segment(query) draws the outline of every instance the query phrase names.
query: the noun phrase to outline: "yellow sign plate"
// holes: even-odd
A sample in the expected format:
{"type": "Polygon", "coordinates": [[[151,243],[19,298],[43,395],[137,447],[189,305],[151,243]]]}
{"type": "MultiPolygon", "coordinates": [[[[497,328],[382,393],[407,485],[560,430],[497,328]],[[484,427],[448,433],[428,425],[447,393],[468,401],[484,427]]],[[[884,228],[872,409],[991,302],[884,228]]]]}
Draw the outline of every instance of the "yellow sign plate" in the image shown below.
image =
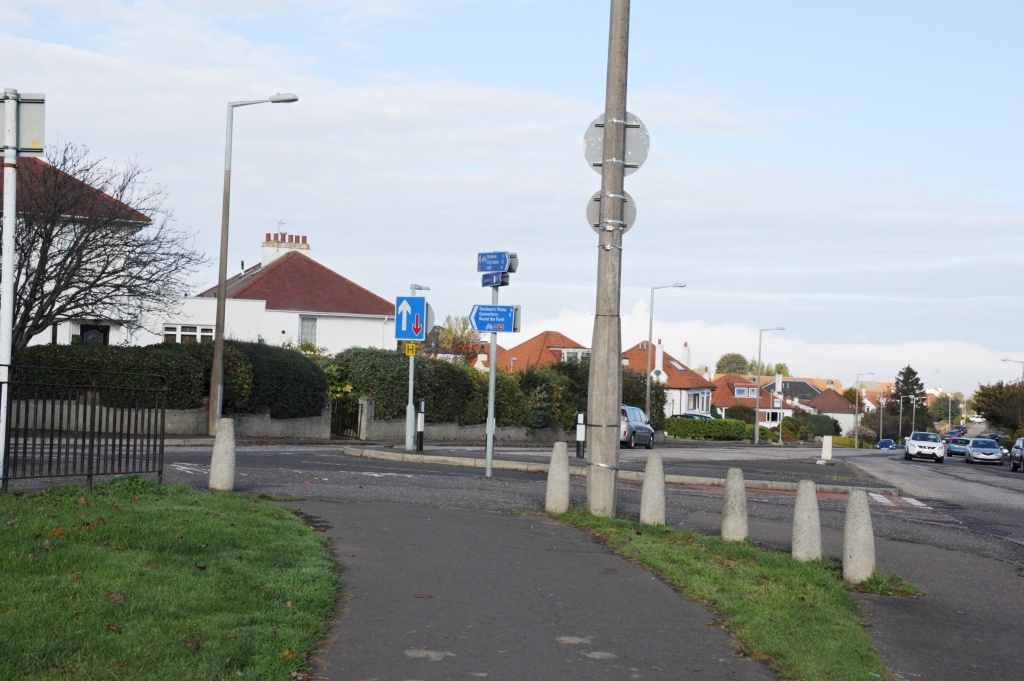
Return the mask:
{"type": "Polygon", "coordinates": [[[408,356],[414,356],[416,353],[416,343],[405,343],[405,354],[408,356]]]}

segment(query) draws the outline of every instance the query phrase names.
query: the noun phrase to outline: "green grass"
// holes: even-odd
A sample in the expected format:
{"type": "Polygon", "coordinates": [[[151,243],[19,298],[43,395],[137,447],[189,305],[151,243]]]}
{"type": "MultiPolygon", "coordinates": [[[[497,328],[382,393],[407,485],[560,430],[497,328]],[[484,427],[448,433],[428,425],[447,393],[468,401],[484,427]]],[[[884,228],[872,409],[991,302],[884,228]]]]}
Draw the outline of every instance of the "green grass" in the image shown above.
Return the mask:
{"type": "Polygon", "coordinates": [[[262,500],[234,494],[209,495],[183,487],[163,488],[142,478],[127,478],[90,490],[74,486],[59,487],[38,495],[0,495],[0,677],[16,679],[290,679],[298,677],[326,631],[339,588],[336,567],[323,538],[293,515],[262,500]]]}
{"type": "Polygon", "coordinates": [[[877,575],[855,588],[841,580],[841,564],[833,558],[804,563],[792,560],[790,556],[757,548],[749,542],[733,543],[686,531],[623,520],[600,518],[575,508],[559,518],[572,525],[590,531],[618,553],[649,568],[689,596],[705,604],[719,616],[717,623],[732,633],[742,654],[770,662],[782,679],[800,679],[804,681],[891,678],[862,625],[858,605],[850,591],[854,589],[886,594],[922,595],[916,587],[898,577],[877,575]]]}

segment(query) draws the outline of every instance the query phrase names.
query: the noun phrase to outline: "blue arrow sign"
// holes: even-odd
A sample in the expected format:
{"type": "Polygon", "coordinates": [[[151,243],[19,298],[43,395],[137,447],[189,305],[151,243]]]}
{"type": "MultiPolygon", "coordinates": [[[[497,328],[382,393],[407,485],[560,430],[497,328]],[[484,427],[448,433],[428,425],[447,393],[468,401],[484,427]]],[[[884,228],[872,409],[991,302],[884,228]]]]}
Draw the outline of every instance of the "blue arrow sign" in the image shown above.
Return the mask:
{"type": "Polygon", "coordinates": [[[509,284],[509,275],[504,272],[485,272],[482,276],[482,287],[488,287],[505,286],[509,284]]]}
{"type": "Polygon", "coordinates": [[[478,272],[508,272],[510,259],[508,252],[489,252],[478,254],[478,272]]]}
{"type": "Polygon", "coordinates": [[[425,339],[427,328],[426,301],[425,297],[411,296],[405,296],[396,298],[395,315],[395,340],[421,341],[425,339]]]}
{"type": "Polygon", "coordinates": [[[518,331],[517,316],[518,306],[478,305],[473,307],[469,317],[473,329],[477,331],[490,332],[509,332],[518,331]]]}

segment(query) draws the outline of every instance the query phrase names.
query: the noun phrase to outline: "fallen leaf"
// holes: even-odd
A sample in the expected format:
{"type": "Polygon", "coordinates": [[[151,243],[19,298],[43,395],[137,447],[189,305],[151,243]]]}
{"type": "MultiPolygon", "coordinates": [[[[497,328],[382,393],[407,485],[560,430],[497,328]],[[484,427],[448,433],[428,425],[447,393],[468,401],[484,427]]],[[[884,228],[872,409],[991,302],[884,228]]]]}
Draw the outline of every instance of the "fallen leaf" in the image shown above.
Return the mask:
{"type": "Polygon", "coordinates": [[[353,558],[358,557],[358,554],[346,554],[346,557],[353,558]]]}
{"type": "Polygon", "coordinates": [[[82,572],[74,572],[76,573],[72,573],[71,578],[75,580],[82,580],[84,576],[82,572]]]}
{"type": "Polygon", "coordinates": [[[419,594],[415,594],[414,598],[423,599],[428,599],[432,598],[432,594],[421,593],[419,594]]]}
{"type": "Polygon", "coordinates": [[[53,537],[61,537],[65,536],[65,530],[60,527],[51,530],[48,534],[48,536],[53,537]]]}
{"type": "Polygon", "coordinates": [[[238,639],[239,637],[240,636],[236,633],[231,633],[233,634],[230,634],[225,638],[230,639],[238,639]]]}
{"type": "Polygon", "coordinates": [[[122,629],[118,626],[113,624],[107,624],[106,627],[109,630],[117,634],[121,634],[122,633],[122,629]]]}
{"type": "Polygon", "coordinates": [[[107,593],[105,597],[106,601],[117,602],[123,602],[125,597],[123,592],[116,593],[107,593]]]}
{"type": "Polygon", "coordinates": [[[87,504],[87,500],[83,497],[80,497],[77,502],[80,505],[85,505],[87,504]]]}
{"type": "Polygon", "coordinates": [[[285,604],[286,609],[287,608],[291,608],[292,607],[292,603],[291,601],[287,601],[285,604]]]}
{"type": "Polygon", "coordinates": [[[288,650],[281,655],[282,659],[286,661],[292,661],[296,656],[296,652],[293,650],[288,650]]]}
{"type": "Polygon", "coordinates": [[[91,523],[90,523],[85,526],[87,531],[91,532],[95,531],[95,526],[91,523]]]}
{"type": "Polygon", "coordinates": [[[203,564],[195,564],[196,568],[202,571],[207,569],[207,565],[203,564]]]}

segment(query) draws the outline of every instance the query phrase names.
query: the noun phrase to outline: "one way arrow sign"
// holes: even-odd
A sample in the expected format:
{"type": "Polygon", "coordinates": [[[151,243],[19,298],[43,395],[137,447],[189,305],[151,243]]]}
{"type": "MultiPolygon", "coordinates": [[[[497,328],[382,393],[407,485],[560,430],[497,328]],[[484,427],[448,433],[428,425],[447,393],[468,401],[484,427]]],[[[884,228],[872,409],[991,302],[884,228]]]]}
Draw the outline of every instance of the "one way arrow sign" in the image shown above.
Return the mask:
{"type": "Polygon", "coordinates": [[[424,341],[427,330],[432,324],[429,313],[429,308],[425,298],[416,296],[397,297],[395,311],[395,334],[396,340],[415,341],[424,341]]]}

